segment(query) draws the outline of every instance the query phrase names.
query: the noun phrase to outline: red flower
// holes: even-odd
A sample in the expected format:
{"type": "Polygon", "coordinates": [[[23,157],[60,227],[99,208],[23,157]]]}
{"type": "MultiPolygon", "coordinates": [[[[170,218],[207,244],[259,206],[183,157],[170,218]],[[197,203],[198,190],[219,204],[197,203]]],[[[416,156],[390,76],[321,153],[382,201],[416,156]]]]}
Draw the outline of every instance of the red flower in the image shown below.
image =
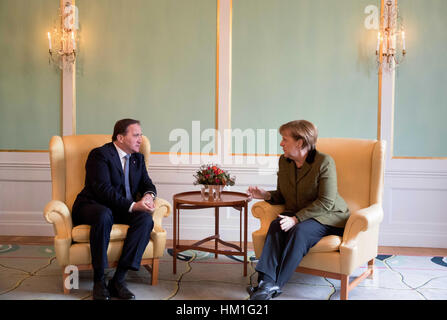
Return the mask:
{"type": "Polygon", "coordinates": [[[193,184],[216,185],[229,185],[231,186],[235,184],[235,178],[230,176],[226,171],[221,169],[216,165],[210,164],[208,165],[202,165],[199,169],[194,176],[197,180],[193,184]]]}

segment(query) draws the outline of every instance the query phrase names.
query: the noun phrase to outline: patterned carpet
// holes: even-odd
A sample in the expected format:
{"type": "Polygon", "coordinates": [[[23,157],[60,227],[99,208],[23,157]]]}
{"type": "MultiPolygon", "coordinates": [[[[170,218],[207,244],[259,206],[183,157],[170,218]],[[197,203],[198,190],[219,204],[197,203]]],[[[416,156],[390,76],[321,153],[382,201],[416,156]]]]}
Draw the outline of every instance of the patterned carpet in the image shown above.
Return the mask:
{"type": "MultiPolygon", "coordinates": [[[[249,252],[250,260],[247,277],[243,277],[243,269],[238,257],[224,256],[215,259],[213,254],[197,251],[185,251],[178,256],[177,274],[172,274],[172,257],[168,248],[160,262],[159,282],[158,286],[150,286],[150,275],[144,267],[136,272],[130,271],[126,279],[129,289],[134,292],[138,300],[247,300],[246,286],[252,281],[256,284],[255,262],[253,252],[249,252]]],[[[61,270],[56,261],[53,246],[17,245],[2,244],[0,248],[0,300],[68,300],[91,299],[92,280],[92,271],[79,271],[79,288],[71,291],[70,295],[63,295],[61,270]]],[[[375,279],[366,279],[350,292],[349,300],[447,300],[447,257],[397,256],[379,255],[376,260],[375,279]]],[[[283,294],[274,300],[339,300],[340,281],[331,279],[296,273],[283,289],[283,294]]],[[[114,269],[106,269],[107,279],[113,275],[114,269]]],[[[366,266],[357,271],[356,275],[360,274],[366,266]]]]}

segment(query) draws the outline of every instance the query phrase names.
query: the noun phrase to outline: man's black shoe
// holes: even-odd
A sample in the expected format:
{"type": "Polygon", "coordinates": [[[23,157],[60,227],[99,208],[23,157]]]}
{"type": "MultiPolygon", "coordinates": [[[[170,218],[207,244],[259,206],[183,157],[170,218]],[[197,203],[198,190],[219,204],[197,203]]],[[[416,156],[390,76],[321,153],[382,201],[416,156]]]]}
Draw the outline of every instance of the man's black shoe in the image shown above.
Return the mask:
{"type": "Polygon", "coordinates": [[[103,281],[96,281],[95,283],[94,281],[93,292],[93,299],[96,300],[110,300],[110,293],[106,286],[105,282],[103,281]]]}
{"type": "Polygon", "coordinates": [[[129,291],[124,282],[119,282],[112,279],[111,279],[108,284],[108,288],[110,293],[112,297],[115,297],[126,300],[131,300],[135,299],[135,295],[130,291],[129,291]]]}
{"type": "Polygon", "coordinates": [[[275,297],[280,295],[282,292],[278,286],[271,282],[266,282],[262,279],[261,281],[258,286],[259,287],[253,288],[252,293],[250,296],[250,300],[268,300],[275,297]]]}

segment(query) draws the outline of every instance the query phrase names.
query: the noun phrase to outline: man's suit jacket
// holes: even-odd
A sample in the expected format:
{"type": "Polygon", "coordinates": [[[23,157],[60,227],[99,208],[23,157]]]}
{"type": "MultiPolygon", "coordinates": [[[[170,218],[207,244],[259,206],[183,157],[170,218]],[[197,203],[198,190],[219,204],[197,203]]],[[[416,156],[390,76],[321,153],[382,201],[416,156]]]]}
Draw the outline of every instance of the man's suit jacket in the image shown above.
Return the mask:
{"type": "MultiPolygon", "coordinates": [[[[112,142],[94,149],[89,153],[86,164],[86,170],[85,187],[78,195],[73,206],[74,210],[84,203],[90,203],[95,202],[103,205],[117,212],[127,212],[133,201],[127,199],[125,191],[124,173],[118,153],[112,142]]],[[[144,156],[140,153],[133,153],[129,160],[129,176],[130,188],[133,199],[136,200],[138,195],[141,196],[148,192],[152,192],[156,196],[156,189],[147,172],[144,160],[144,156]]]]}
{"type": "Polygon", "coordinates": [[[286,158],[282,155],[279,160],[279,167],[276,191],[270,191],[271,198],[268,202],[272,204],[285,204],[285,211],[295,215],[300,222],[312,218],[323,224],[338,227],[344,227],[349,216],[349,210],[347,204],[338,193],[337,188],[337,179],[335,163],[332,157],[316,150],[311,150],[308,155],[302,167],[298,169],[294,161],[286,158]]]}

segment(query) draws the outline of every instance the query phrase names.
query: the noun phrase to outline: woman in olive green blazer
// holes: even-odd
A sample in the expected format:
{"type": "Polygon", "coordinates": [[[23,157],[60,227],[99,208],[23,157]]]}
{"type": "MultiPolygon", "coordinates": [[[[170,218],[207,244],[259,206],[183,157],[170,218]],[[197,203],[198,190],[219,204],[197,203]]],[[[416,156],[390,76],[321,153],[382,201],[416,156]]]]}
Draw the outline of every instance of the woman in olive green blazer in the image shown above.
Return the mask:
{"type": "Polygon", "coordinates": [[[258,287],[249,289],[251,300],[265,300],[280,295],[282,287],[289,279],[305,254],[323,237],[331,234],[342,235],[344,227],[349,216],[349,211],[346,202],[338,195],[336,169],[334,161],[329,155],[322,153],[315,149],[318,134],[317,129],[312,123],[304,120],[290,121],[279,128],[282,138],[281,144],[284,154],[280,157],[277,184],[277,189],[273,191],[266,191],[260,188],[250,186],[246,193],[257,199],[263,199],[272,204],[285,204],[285,212],[271,223],[266,239],[261,256],[256,266],[258,273],[258,287]]]}

